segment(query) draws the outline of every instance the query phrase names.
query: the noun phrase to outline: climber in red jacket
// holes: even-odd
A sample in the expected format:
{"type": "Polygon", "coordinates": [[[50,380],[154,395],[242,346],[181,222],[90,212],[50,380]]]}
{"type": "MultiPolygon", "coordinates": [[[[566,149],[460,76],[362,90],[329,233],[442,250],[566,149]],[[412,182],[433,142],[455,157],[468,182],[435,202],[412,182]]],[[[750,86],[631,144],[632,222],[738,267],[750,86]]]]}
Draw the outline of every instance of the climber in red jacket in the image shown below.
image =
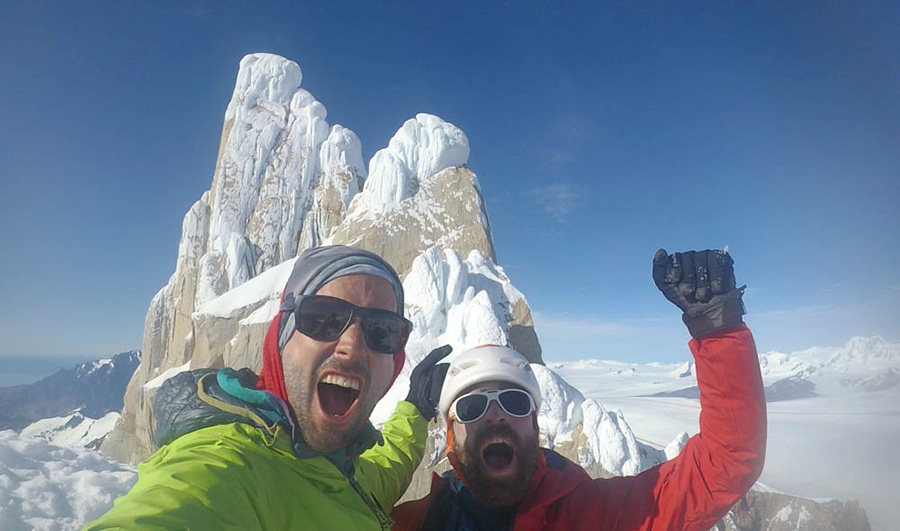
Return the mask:
{"type": "Polygon", "coordinates": [[[453,468],[442,476],[432,475],[431,492],[424,498],[394,508],[395,530],[463,530],[593,529],[600,530],[709,530],[753,484],[763,469],[766,437],[766,408],[756,349],[750,330],[743,324],[743,288],[736,288],[731,257],[724,251],[691,251],[669,255],[661,248],[653,258],[653,280],[666,298],[683,310],[683,319],[693,337],[688,346],[694,356],[701,403],[700,432],[689,440],[676,458],[631,477],[592,480],[581,467],[538,445],[537,413],[541,400],[540,388],[528,362],[509,347],[483,346],[461,353],[452,361],[441,391],[439,415],[447,424],[448,456],[453,468]]]}

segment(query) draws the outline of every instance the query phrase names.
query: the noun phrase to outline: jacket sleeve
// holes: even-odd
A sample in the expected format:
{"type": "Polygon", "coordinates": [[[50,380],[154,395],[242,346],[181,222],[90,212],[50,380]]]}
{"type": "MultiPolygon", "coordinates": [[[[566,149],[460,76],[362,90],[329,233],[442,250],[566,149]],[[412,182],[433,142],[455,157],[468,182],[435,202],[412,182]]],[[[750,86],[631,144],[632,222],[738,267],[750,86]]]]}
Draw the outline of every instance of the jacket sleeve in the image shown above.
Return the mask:
{"type": "Polygon", "coordinates": [[[377,445],[362,454],[357,461],[357,477],[369,490],[385,511],[389,512],[394,505],[402,496],[411,482],[414,472],[423,458],[427,431],[427,421],[413,404],[401,400],[393,414],[384,425],[381,431],[384,441],[384,445],[377,445]]]}
{"type": "Polygon", "coordinates": [[[722,332],[690,341],[689,346],[695,358],[701,408],[699,421],[700,432],[689,440],[676,458],[636,476],[593,481],[574,493],[571,508],[583,512],[585,507],[597,507],[598,497],[602,497],[602,514],[597,516],[614,528],[653,530],[706,530],[711,528],[750,488],[762,472],[766,445],[766,404],[756,349],[750,330],[744,324],[722,332]]]}

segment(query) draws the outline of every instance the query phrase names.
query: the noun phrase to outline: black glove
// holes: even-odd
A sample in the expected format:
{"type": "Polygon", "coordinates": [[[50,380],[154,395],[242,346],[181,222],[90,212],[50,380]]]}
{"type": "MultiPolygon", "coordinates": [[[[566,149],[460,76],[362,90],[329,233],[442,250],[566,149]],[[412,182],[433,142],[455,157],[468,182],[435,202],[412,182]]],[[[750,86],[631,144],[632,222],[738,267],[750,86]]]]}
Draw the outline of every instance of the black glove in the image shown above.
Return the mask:
{"type": "Polygon", "coordinates": [[[683,320],[693,338],[700,338],[713,332],[740,324],[745,310],[741,299],[746,285],[736,289],[733,268],[733,260],[726,251],[718,250],[690,251],[668,255],[664,249],[659,249],[654,256],[652,274],[655,284],[667,299],[683,310],[683,320]]]}
{"type": "Polygon", "coordinates": [[[410,391],[405,400],[415,405],[420,412],[426,419],[431,420],[435,418],[444,379],[450,364],[443,364],[437,365],[439,361],[448,355],[452,350],[451,345],[445,345],[432,350],[413,370],[410,377],[410,391]]]}

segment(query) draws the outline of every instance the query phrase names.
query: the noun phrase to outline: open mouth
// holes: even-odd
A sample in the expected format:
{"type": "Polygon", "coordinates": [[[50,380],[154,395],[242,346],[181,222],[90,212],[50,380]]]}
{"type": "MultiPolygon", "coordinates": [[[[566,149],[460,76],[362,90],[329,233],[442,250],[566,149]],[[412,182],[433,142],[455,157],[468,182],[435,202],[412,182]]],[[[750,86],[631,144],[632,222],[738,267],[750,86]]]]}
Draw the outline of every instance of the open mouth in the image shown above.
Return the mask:
{"type": "Polygon", "coordinates": [[[345,417],[359,397],[359,392],[360,384],[357,379],[335,374],[326,374],[317,385],[317,392],[322,410],[330,417],[340,418],[345,417]]]}
{"type": "Polygon", "coordinates": [[[487,442],[482,451],[482,459],[489,469],[497,471],[503,470],[510,466],[515,455],[514,447],[507,441],[500,438],[495,438],[487,442]]]}

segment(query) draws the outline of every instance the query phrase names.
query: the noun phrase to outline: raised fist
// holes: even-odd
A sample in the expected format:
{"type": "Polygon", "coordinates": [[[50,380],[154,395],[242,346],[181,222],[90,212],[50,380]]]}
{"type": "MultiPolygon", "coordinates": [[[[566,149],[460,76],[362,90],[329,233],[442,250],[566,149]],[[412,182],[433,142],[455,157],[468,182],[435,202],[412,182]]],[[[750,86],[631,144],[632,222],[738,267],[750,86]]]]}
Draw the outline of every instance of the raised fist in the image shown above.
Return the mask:
{"type": "Polygon", "coordinates": [[[663,249],[659,249],[654,256],[652,274],[655,284],[665,297],[683,311],[683,320],[693,337],[699,338],[714,332],[740,324],[745,311],[742,300],[743,293],[745,286],[736,289],[732,259],[726,251],[718,250],[690,251],[670,255],[663,249]]]}

